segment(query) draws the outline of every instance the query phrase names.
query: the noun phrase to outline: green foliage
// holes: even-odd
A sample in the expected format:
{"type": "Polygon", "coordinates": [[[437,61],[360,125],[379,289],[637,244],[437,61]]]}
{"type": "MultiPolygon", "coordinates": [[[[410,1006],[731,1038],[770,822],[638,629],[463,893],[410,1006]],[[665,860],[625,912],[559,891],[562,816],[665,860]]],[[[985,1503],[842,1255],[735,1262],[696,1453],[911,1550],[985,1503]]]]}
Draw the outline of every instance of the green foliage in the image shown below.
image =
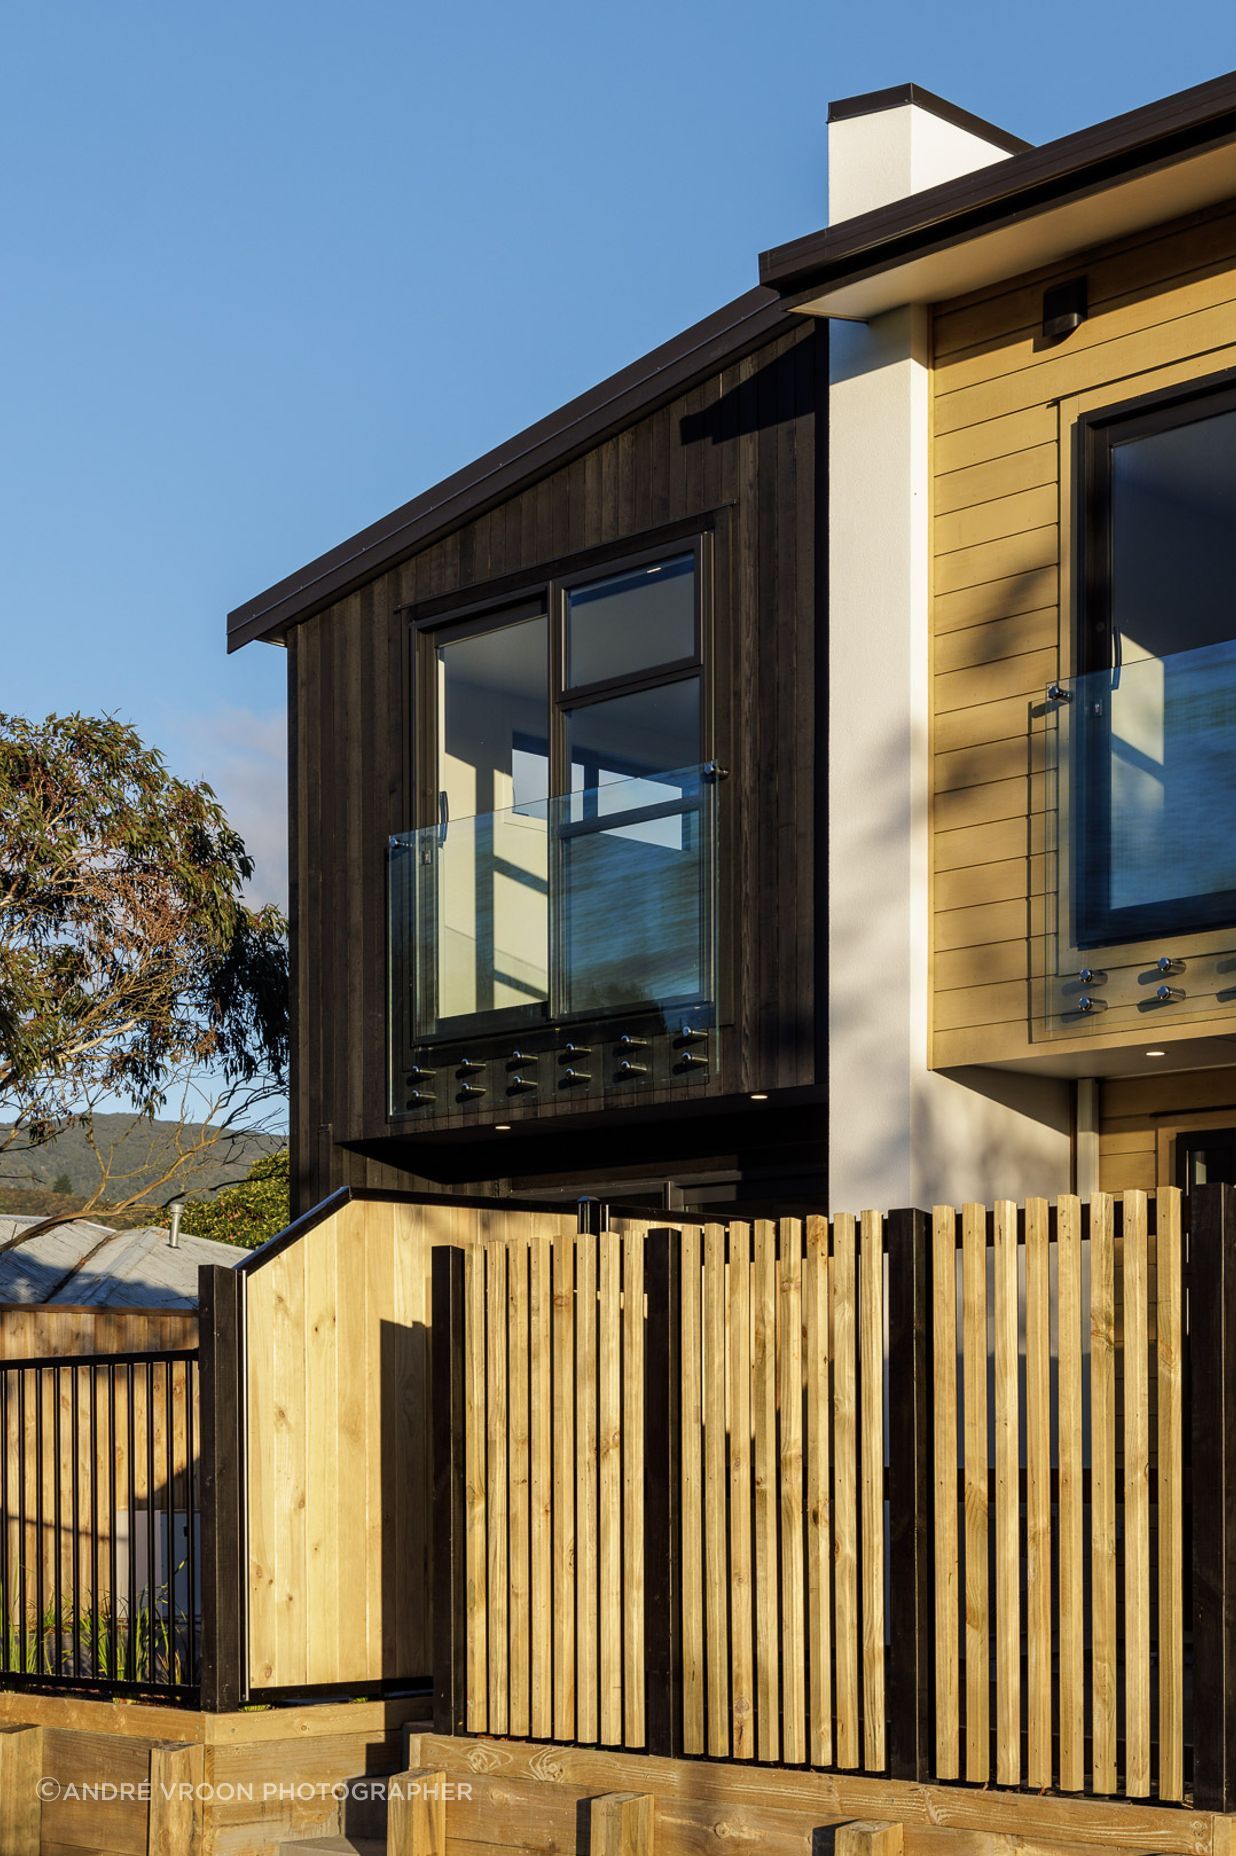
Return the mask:
{"type": "Polygon", "coordinates": [[[56,1176],[51,1190],[62,1195],[69,1195],[72,1191],[72,1179],[67,1171],[61,1171],[56,1176]]]}
{"type": "Polygon", "coordinates": [[[245,1179],[206,1198],[187,1201],[180,1225],[184,1232],[252,1249],[278,1233],[290,1222],[290,1182],[288,1153],[286,1149],[259,1158],[251,1167],[245,1179]]]}
{"type": "MultiPolygon", "coordinates": [[[[46,1604],[41,1613],[33,1606],[6,1608],[0,1593],[0,1646],[4,1668],[24,1674],[52,1678],[73,1668],[75,1652],[82,1675],[104,1682],[129,1682],[175,1686],[189,1682],[191,1620],[176,1607],[166,1582],[155,1589],[153,1597],[144,1589],[131,1610],[122,1597],[113,1606],[104,1594],[96,1606],[85,1599],[76,1613],[69,1599],[46,1604]]],[[[185,1569],[183,1561],[176,1569],[178,1579],[185,1569]]]]}
{"type": "Polygon", "coordinates": [[[234,1087],[264,1078],[280,1085],[286,1072],[288,1021],[286,923],[275,908],[251,909],[242,898],[253,864],[208,785],[176,779],[132,728],[113,718],[73,714],[35,722],[0,713],[0,1097],[26,1141],[38,1143],[116,1094],[128,1098],[142,1114],[155,1115],[184,1076],[204,1071],[234,1087]]]}

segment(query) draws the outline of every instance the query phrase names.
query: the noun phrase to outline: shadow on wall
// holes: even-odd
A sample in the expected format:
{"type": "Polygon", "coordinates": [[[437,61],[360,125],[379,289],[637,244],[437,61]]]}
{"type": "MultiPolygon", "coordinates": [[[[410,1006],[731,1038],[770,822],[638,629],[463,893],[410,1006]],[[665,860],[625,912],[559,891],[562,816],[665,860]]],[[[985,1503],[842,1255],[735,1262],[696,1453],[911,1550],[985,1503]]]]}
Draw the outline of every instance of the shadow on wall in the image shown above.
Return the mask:
{"type": "MultiPolygon", "coordinates": [[[[829,1034],[831,1048],[830,1143],[833,1166],[832,1206],[910,1204],[1068,1191],[1073,1095],[1069,1081],[979,1066],[934,1073],[927,1070],[928,989],[935,930],[928,903],[928,782],[922,775],[928,744],[912,716],[920,705],[908,671],[900,688],[878,630],[852,626],[857,660],[847,672],[887,700],[830,712],[830,763],[853,788],[834,790],[830,800],[829,1034]]],[[[1032,808],[1036,746],[1030,723],[1037,699],[1024,697],[1023,852],[1024,946],[1031,971],[1033,865],[1032,808]]],[[[950,790],[987,784],[998,738],[946,749],[950,790]]],[[[991,620],[1044,604],[1042,573],[1028,572],[993,589],[991,620]]],[[[1027,984],[1024,1021],[1013,1029],[1030,1035],[1031,994],[1027,984]]],[[[976,913],[974,934],[983,941],[982,917],[976,913]]]]}
{"type": "Polygon", "coordinates": [[[1072,1087],[1067,1079],[973,1066],[929,1076],[917,1107],[915,1138],[919,1154],[917,1199],[926,1208],[935,1203],[960,1204],[969,1198],[989,1204],[996,1196],[1023,1200],[1029,1196],[1055,1197],[1071,1188],[1072,1087]]]}
{"type": "Polygon", "coordinates": [[[679,438],[683,445],[705,442],[713,445],[731,442],[734,438],[772,429],[810,414],[815,408],[811,384],[794,349],[761,363],[748,378],[723,391],[712,403],[698,411],[684,415],[679,422],[679,438]]]}

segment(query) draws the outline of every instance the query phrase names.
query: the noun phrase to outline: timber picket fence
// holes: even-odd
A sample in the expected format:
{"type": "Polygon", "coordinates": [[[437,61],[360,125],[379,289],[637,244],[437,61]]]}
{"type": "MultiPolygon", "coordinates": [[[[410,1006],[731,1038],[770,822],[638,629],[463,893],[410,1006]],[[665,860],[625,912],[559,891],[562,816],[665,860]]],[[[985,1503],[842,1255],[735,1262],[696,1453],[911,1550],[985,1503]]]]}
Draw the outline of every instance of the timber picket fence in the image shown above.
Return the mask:
{"type": "MultiPolygon", "coordinates": [[[[186,1593],[169,1579],[171,1643],[187,1611],[185,1649],[155,1671],[159,1683],[216,1710],[253,1700],[432,1686],[438,1730],[978,1785],[1236,1807],[1236,1188],[1197,1190],[1186,1218],[1176,1192],[770,1220],[616,1219],[554,1205],[342,1192],[235,1269],[202,1271],[200,1354],[11,1363],[2,1392],[0,1580],[18,1617],[68,1589],[78,1610],[125,1587],[161,1582],[159,1541],[185,1539],[186,1593]],[[144,1539],[148,1573],[79,1546],[123,1509],[144,1539]],[[51,1513],[52,1557],[34,1544],[51,1513]],[[125,1444],[111,1494],[111,1439],[125,1444]]],[[[56,1687],[115,1678],[72,1628],[25,1678],[56,1687]]]]}
{"type": "Polygon", "coordinates": [[[1226,1746],[1228,1528],[1221,1490],[1232,1446],[1225,1409],[1233,1197],[1221,1188],[1199,1196],[1188,1237],[1177,1192],[844,1216],[653,1227],[619,1220],[598,1232],[524,1231],[435,1257],[434,1396],[457,1414],[462,1441],[439,1437],[436,1685],[440,1728],[679,1754],[1170,1801],[1231,1795],[1226,1746]],[[1215,1502],[1193,1516],[1190,1496],[1198,1475],[1217,1478],[1215,1502]]]}

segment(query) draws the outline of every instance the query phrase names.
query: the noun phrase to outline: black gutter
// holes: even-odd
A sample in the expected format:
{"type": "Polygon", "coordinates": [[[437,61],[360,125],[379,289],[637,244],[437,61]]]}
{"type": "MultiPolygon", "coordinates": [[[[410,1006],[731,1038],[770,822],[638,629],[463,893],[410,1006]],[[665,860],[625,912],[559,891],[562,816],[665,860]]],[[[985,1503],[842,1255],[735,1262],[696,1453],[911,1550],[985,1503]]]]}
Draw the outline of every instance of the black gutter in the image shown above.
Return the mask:
{"type": "Polygon", "coordinates": [[[1236,72],[1216,79],[915,194],[765,252],[760,257],[761,282],[787,295],[810,288],[813,292],[874,275],[910,258],[929,255],[1016,217],[1107,187],[1138,172],[1227,141],[1236,133],[1236,72]]]}
{"type": "Polygon", "coordinates": [[[312,616],[418,551],[563,465],[717,370],[765,343],[790,324],[790,314],[777,292],[757,287],[377,522],[228,614],[228,650],[234,651],[255,639],[280,635],[292,622],[312,616]]]}

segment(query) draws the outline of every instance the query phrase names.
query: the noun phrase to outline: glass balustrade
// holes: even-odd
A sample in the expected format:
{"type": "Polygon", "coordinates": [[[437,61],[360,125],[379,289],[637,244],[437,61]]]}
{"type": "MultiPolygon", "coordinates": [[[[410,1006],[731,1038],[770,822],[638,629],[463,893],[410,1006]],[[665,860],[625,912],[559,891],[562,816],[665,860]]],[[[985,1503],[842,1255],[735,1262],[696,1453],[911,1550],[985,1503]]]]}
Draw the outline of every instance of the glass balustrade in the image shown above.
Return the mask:
{"type": "Polygon", "coordinates": [[[472,818],[452,819],[391,839],[388,864],[392,1028],[405,1044],[601,1015],[641,1006],[667,1009],[710,1002],[714,993],[717,788],[714,768],[698,767],[605,780],[568,793],[472,818]]]}
{"type": "Polygon", "coordinates": [[[1040,755],[1046,783],[1041,880],[1031,881],[1032,919],[1041,896],[1040,1018],[1051,1035],[1078,1035],[1230,1013],[1236,1001],[1236,641],[1160,656],[1132,657],[1109,669],[1053,684],[1032,719],[1031,771],[1040,755]],[[1041,750],[1033,736],[1043,729],[1041,750]]]}

